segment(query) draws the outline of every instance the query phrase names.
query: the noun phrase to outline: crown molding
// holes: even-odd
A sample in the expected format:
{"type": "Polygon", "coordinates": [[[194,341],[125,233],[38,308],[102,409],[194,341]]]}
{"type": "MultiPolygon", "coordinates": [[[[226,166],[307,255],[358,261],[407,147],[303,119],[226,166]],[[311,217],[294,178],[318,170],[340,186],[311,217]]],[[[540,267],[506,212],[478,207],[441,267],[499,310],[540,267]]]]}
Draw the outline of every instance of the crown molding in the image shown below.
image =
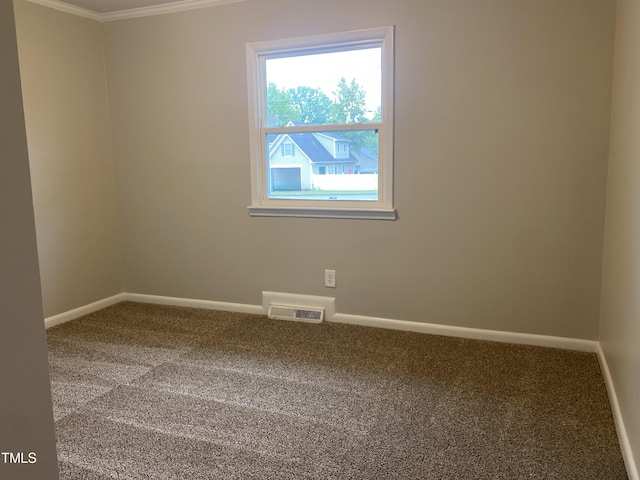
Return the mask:
{"type": "Polygon", "coordinates": [[[83,8],[72,5],[59,0],[28,0],[28,1],[57,10],[101,22],[106,22],[134,18],[158,15],[198,9],[232,3],[242,2],[247,0],[180,0],[170,3],[154,6],[135,8],[126,10],[104,13],[99,13],[83,8]]]}
{"type": "Polygon", "coordinates": [[[90,10],[72,5],[59,0],[27,0],[33,3],[67,13],[86,18],[98,21],[102,21],[101,14],[90,10]]]}
{"type": "Polygon", "coordinates": [[[220,5],[245,1],[246,0],[180,0],[171,3],[155,6],[137,8],[115,12],[101,14],[101,21],[105,22],[126,19],[158,15],[197,9],[220,5]]]}

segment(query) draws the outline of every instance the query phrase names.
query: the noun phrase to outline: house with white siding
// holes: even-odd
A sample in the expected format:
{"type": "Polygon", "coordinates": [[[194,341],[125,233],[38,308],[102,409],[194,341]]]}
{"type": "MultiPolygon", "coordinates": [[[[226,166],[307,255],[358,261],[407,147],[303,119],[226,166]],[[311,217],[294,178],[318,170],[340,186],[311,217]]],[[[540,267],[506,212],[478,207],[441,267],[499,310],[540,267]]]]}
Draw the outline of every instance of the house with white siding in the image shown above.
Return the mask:
{"type": "Polygon", "coordinates": [[[269,145],[269,171],[272,190],[307,190],[318,189],[317,182],[313,179],[318,176],[335,175],[349,175],[361,173],[377,173],[377,162],[373,156],[358,152],[357,156],[351,150],[351,140],[343,137],[325,132],[301,132],[295,133],[278,135],[269,145]]]}

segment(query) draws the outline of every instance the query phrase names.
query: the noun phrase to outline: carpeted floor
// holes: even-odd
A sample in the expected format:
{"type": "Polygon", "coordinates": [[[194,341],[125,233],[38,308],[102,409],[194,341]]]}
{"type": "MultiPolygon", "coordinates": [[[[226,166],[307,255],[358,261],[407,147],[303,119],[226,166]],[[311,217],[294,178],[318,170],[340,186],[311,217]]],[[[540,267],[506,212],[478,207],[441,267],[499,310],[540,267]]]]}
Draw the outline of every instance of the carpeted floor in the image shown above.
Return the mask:
{"type": "Polygon", "coordinates": [[[595,354],[452,338],[326,323],[319,325],[270,320],[266,317],[125,302],[47,330],[61,479],[403,479],[627,479],[601,372],[595,354]]]}

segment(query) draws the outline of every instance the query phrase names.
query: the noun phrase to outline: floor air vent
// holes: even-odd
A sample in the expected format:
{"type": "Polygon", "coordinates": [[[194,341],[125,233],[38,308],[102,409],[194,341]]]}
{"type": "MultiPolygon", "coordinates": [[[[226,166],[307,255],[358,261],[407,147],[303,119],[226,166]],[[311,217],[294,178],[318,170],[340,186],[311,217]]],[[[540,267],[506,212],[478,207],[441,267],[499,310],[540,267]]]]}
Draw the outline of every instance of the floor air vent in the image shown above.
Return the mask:
{"type": "Polygon", "coordinates": [[[272,304],[269,306],[268,317],[270,318],[283,320],[298,321],[312,323],[321,323],[324,318],[324,309],[320,308],[315,308],[280,305],[272,304]]]}

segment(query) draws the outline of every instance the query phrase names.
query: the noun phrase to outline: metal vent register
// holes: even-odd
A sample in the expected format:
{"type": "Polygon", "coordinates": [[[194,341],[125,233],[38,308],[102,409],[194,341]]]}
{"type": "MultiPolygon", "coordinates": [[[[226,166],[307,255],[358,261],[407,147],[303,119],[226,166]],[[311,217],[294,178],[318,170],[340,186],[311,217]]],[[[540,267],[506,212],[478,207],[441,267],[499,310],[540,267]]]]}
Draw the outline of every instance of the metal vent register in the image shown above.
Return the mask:
{"type": "Polygon", "coordinates": [[[324,309],[317,308],[302,307],[272,304],[269,306],[268,317],[274,319],[297,321],[312,323],[321,323],[324,318],[324,309]]]}

